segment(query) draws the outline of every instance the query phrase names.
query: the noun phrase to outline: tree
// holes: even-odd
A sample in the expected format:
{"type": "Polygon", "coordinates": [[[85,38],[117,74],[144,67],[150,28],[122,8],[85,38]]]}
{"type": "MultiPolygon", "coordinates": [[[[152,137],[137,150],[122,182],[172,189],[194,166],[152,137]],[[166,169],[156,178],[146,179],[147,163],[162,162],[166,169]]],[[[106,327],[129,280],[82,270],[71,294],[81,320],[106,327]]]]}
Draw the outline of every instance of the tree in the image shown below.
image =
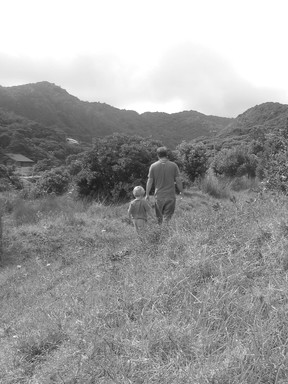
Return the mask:
{"type": "Polygon", "coordinates": [[[3,133],[0,137],[0,144],[2,148],[4,148],[8,147],[11,141],[11,140],[10,136],[4,133],[4,135],[3,133]]]}
{"type": "Polygon", "coordinates": [[[186,174],[188,176],[189,180],[193,181],[199,177],[204,175],[208,168],[208,159],[207,148],[202,142],[198,143],[189,142],[183,141],[178,147],[177,145],[178,158],[180,161],[180,166],[186,174]]]}
{"type": "Polygon", "coordinates": [[[56,193],[54,194],[60,195],[67,191],[69,186],[70,178],[69,174],[65,168],[60,167],[52,170],[44,172],[40,179],[36,182],[36,190],[38,195],[56,193]]]}
{"type": "Polygon", "coordinates": [[[266,139],[261,159],[261,169],[258,165],[257,173],[261,173],[262,178],[265,182],[265,184],[268,189],[275,190],[279,191],[283,193],[288,194],[288,143],[287,133],[285,129],[284,131],[273,134],[266,135],[266,139]]]}
{"type": "Polygon", "coordinates": [[[116,202],[120,200],[125,200],[131,196],[131,191],[135,185],[141,185],[144,187],[147,179],[148,171],[150,165],[156,158],[156,151],[157,147],[162,146],[160,142],[145,138],[115,134],[111,136],[106,137],[95,140],[93,149],[85,153],[82,162],[82,169],[76,179],[79,195],[83,196],[98,197],[110,201],[116,202]]]}

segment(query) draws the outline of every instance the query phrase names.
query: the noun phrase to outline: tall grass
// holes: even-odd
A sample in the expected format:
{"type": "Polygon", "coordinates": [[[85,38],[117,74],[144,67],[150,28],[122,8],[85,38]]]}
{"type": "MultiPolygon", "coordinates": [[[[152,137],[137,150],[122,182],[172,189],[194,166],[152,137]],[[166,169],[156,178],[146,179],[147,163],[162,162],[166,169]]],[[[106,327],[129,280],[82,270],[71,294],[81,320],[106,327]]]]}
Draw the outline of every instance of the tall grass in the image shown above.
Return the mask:
{"type": "Polygon", "coordinates": [[[228,184],[225,180],[217,178],[214,173],[212,169],[209,169],[206,174],[204,178],[200,181],[200,188],[203,192],[208,194],[216,198],[229,198],[231,194],[231,191],[228,184]]]}
{"type": "Polygon", "coordinates": [[[206,174],[204,178],[199,181],[199,187],[203,192],[208,194],[213,197],[222,199],[231,198],[235,190],[237,192],[247,190],[259,190],[259,180],[256,178],[249,178],[246,176],[230,178],[222,177],[217,177],[214,173],[212,169],[209,169],[206,174]]]}
{"type": "Polygon", "coordinates": [[[194,191],[183,200],[178,200],[175,216],[167,227],[150,226],[145,236],[139,240],[133,228],[127,221],[127,206],[74,205],[63,199],[52,202],[33,202],[42,213],[36,224],[29,223],[16,226],[13,210],[4,215],[4,251],[5,266],[0,273],[1,294],[0,331],[0,373],[3,383],[106,383],[205,384],[228,383],[286,383],[288,378],[287,351],[288,323],[286,314],[288,300],[287,277],[287,229],[285,200],[280,196],[239,194],[236,202],[222,200],[220,209],[214,210],[215,198],[194,191]]]}
{"type": "Polygon", "coordinates": [[[3,239],[2,235],[3,237],[2,221],[2,209],[0,205],[0,263],[1,263],[3,251],[3,239]]]}

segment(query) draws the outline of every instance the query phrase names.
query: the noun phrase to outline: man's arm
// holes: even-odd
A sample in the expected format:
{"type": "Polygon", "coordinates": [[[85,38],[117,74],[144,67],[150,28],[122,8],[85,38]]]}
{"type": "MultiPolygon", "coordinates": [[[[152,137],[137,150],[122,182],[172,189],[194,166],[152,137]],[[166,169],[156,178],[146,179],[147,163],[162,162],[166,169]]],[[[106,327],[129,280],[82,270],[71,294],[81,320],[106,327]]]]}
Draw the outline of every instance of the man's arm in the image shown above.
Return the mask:
{"type": "Polygon", "coordinates": [[[153,183],[153,179],[152,178],[148,178],[146,185],[146,198],[148,201],[149,197],[150,191],[152,187],[153,183]]]}
{"type": "Polygon", "coordinates": [[[130,202],[128,209],[128,216],[130,220],[132,217],[132,206],[130,202]]]}

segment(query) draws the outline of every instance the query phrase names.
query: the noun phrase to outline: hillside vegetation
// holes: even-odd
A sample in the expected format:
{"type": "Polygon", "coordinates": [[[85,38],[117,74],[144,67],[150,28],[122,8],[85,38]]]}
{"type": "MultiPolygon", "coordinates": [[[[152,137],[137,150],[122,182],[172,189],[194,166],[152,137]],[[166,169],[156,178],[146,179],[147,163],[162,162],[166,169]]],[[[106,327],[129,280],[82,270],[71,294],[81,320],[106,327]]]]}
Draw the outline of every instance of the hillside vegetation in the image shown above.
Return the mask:
{"type": "Polygon", "coordinates": [[[274,134],[287,129],[288,109],[288,105],[274,102],[267,102],[253,107],[241,114],[215,135],[214,142],[218,146],[224,148],[231,147],[245,143],[249,143],[253,139],[258,139],[260,134],[274,134]]]}
{"type": "Polygon", "coordinates": [[[76,146],[74,145],[69,145],[66,141],[66,137],[65,133],[56,127],[49,127],[42,124],[17,115],[13,112],[4,110],[0,108],[0,158],[1,164],[5,163],[4,154],[7,153],[21,154],[36,162],[40,162],[37,167],[41,168],[41,163],[43,164],[42,168],[47,169],[64,164],[67,156],[79,153],[85,150],[90,146],[85,143],[76,146]]]}
{"type": "Polygon", "coordinates": [[[252,107],[234,119],[205,115],[195,111],[187,111],[171,114],[156,112],[148,112],[140,114],[134,111],[120,110],[104,103],[90,103],[79,100],[60,87],[47,82],[11,87],[0,87],[0,158],[2,153],[19,153],[26,156],[37,163],[36,172],[50,169],[65,164],[68,156],[82,153],[90,150],[94,142],[111,135],[117,134],[129,137],[137,136],[146,139],[157,141],[173,150],[177,149],[184,142],[197,147],[198,143],[204,144],[208,159],[221,151],[238,147],[246,147],[246,150],[258,155],[251,146],[251,142],[259,142],[263,136],[267,142],[268,135],[276,135],[281,136],[283,131],[287,131],[288,105],[270,102],[252,107]],[[66,141],[67,136],[79,140],[80,145],[69,145],[66,141]]]}
{"type": "Polygon", "coordinates": [[[233,200],[217,200],[192,188],[182,201],[178,199],[176,213],[169,227],[160,229],[151,224],[145,237],[140,240],[127,220],[127,204],[116,206],[103,205],[99,202],[85,204],[69,195],[27,201],[11,193],[2,194],[4,251],[0,273],[0,371],[1,383],[46,384],[50,383],[161,384],[287,383],[288,371],[287,347],[288,333],[287,306],[288,300],[287,277],[288,266],[287,247],[288,243],[287,201],[282,195],[249,191],[236,194],[233,200]]]}

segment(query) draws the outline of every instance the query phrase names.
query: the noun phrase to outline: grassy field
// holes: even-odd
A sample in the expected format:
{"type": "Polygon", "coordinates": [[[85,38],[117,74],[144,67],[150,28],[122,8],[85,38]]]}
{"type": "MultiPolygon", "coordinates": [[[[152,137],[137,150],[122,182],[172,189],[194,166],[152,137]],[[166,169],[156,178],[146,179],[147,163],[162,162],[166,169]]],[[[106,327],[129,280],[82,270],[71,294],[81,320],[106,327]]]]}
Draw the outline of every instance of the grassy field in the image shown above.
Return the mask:
{"type": "Polygon", "coordinates": [[[287,198],[271,194],[237,193],[234,200],[217,200],[192,189],[182,201],[177,201],[177,211],[169,227],[160,231],[156,224],[150,226],[144,239],[139,239],[127,219],[127,206],[104,206],[98,203],[85,204],[68,197],[55,197],[29,202],[11,194],[2,194],[0,199],[4,210],[3,223],[3,255],[0,270],[0,382],[4,384],[20,383],[33,384],[63,383],[68,384],[130,384],[173,384],[288,383],[288,213],[287,198]]]}

